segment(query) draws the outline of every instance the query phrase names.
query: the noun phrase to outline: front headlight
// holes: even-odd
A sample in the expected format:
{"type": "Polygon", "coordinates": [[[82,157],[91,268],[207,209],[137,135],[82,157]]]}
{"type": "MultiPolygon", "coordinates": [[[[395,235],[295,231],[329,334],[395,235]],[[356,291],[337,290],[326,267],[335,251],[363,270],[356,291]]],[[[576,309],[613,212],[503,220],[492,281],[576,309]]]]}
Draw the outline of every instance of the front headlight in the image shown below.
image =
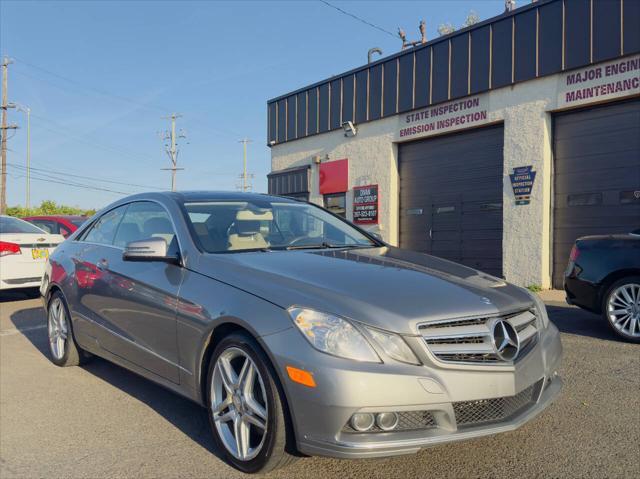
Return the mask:
{"type": "Polygon", "coordinates": [[[533,292],[528,292],[532,298],[534,302],[540,318],[543,326],[545,329],[549,324],[549,319],[547,311],[546,306],[542,300],[537,294],[533,292]]]}
{"type": "Polygon", "coordinates": [[[360,361],[377,362],[382,362],[372,347],[358,330],[346,320],[330,314],[304,308],[293,307],[287,310],[294,323],[313,347],[318,350],[339,357],[360,361]]]}
{"type": "Polygon", "coordinates": [[[367,331],[378,345],[381,347],[388,356],[398,361],[417,365],[421,364],[413,352],[402,337],[396,334],[372,328],[366,327],[367,331]]]}

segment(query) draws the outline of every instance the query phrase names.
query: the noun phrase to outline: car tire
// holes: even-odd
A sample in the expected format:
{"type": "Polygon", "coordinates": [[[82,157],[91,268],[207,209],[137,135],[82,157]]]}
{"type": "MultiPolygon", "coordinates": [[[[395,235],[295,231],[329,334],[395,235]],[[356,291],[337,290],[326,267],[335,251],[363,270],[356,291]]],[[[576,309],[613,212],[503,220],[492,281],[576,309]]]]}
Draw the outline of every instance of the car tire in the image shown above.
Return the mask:
{"type": "Polygon", "coordinates": [[[67,304],[61,292],[57,291],[52,294],[47,309],[47,329],[50,355],[53,363],[60,367],[77,366],[85,363],[91,358],[90,354],[79,347],[75,340],[73,333],[72,324],[67,304]]]}
{"type": "Polygon", "coordinates": [[[207,376],[207,407],[210,424],[216,446],[230,465],[245,473],[266,473],[290,464],[296,460],[296,456],[289,454],[287,444],[292,438],[288,431],[286,402],[270,362],[263,350],[252,337],[243,333],[232,333],[221,340],[212,353],[207,376]],[[257,427],[260,422],[265,428],[257,427]],[[236,438],[239,431],[240,443],[236,438]],[[233,374],[229,374],[229,366],[233,374]]]}
{"type": "Polygon", "coordinates": [[[640,343],[640,276],[630,276],[621,279],[613,283],[607,290],[603,298],[602,309],[603,316],[607,321],[609,325],[618,336],[627,341],[635,343],[640,343]],[[615,311],[626,311],[616,314],[615,311]]]}

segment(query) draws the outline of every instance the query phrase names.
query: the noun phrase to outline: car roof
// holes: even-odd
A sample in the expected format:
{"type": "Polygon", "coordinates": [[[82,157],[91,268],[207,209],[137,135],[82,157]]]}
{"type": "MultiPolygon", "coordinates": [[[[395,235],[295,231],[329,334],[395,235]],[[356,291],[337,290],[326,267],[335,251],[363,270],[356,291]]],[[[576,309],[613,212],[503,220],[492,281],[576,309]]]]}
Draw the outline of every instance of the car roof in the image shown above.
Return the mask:
{"type": "Polygon", "coordinates": [[[25,219],[66,219],[70,220],[75,219],[85,219],[88,217],[81,215],[29,215],[31,216],[26,216],[22,218],[25,219]]]}
{"type": "Polygon", "coordinates": [[[297,201],[289,198],[261,193],[224,191],[183,191],[170,193],[177,199],[184,202],[203,201],[229,200],[244,201],[258,200],[277,201],[283,200],[294,202],[297,201]]]}

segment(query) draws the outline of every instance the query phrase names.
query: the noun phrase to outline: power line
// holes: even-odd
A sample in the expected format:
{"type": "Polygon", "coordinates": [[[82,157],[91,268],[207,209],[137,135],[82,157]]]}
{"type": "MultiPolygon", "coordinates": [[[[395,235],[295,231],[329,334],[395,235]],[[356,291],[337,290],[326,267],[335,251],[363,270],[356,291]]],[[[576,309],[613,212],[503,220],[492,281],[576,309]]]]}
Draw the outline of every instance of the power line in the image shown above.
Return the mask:
{"type": "Polygon", "coordinates": [[[58,184],[95,191],[106,192],[121,195],[129,195],[133,193],[109,189],[91,185],[86,185],[72,182],[64,181],[58,178],[45,177],[41,177],[38,175],[31,175],[31,179],[58,184]]]}
{"type": "Polygon", "coordinates": [[[385,33],[395,38],[397,38],[395,34],[381,27],[361,18],[361,17],[346,11],[337,6],[334,5],[325,0],[318,0],[322,3],[338,11],[343,14],[353,18],[354,19],[369,26],[385,33]]]}
{"type": "MultiPolygon", "coordinates": [[[[62,182],[71,186],[76,186],[84,188],[93,189],[100,191],[108,191],[115,192],[128,195],[137,193],[134,191],[117,191],[102,185],[96,184],[92,184],[85,181],[83,182],[67,179],[66,177],[49,173],[43,173],[35,172],[34,174],[39,178],[53,181],[62,182]]],[[[26,171],[23,169],[17,168],[16,174],[17,173],[22,173],[26,171]]],[[[13,165],[12,168],[16,169],[13,165]]]]}
{"type": "MultiPolygon", "coordinates": [[[[142,188],[149,189],[161,190],[163,189],[153,186],[122,182],[113,180],[103,179],[88,176],[69,173],[64,171],[56,170],[45,169],[41,168],[31,167],[30,169],[35,171],[39,171],[45,173],[51,173],[56,174],[82,179],[86,179],[98,182],[99,183],[107,183],[125,186],[129,186],[142,188]]],[[[7,163],[11,166],[21,169],[26,170],[27,167],[13,163],[7,163]]]]}
{"type": "Polygon", "coordinates": [[[121,95],[112,93],[103,89],[85,85],[78,81],[64,76],[44,68],[24,61],[18,58],[12,57],[17,62],[28,67],[39,70],[52,76],[76,85],[101,95],[110,97],[145,108],[167,113],[169,109],[156,105],[143,103],[131,98],[121,95]]]}
{"type": "Polygon", "coordinates": [[[38,123],[36,126],[57,134],[60,134],[69,138],[103,150],[117,153],[121,155],[127,156],[132,159],[139,160],[145,160],[149,162],[156,162],[152,158],[129,151],[123,149],[119,146],[115,146],[101,143],[91,140],[86,137],[72,134],[67,131],[62,129],[65,127],[47,118],[31,113],[32,118],[33,117],[55,125],[58,128],[52,128],[38,123]]]}

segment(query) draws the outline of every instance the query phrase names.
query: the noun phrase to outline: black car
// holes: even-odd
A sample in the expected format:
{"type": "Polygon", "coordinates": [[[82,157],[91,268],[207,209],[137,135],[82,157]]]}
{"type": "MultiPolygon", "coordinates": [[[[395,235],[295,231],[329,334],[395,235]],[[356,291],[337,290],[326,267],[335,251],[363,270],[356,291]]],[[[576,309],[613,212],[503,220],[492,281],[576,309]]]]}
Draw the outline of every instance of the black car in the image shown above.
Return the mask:
{"type": "Polygon", "coordinates": [[[602,314],[617,335],[631,342],[640,342],[640,229],[627,234],[590,236],[577,239],[571,251],[568,266],[565,272],[564,285],[567,302],[598,314],[602,314]]]}

